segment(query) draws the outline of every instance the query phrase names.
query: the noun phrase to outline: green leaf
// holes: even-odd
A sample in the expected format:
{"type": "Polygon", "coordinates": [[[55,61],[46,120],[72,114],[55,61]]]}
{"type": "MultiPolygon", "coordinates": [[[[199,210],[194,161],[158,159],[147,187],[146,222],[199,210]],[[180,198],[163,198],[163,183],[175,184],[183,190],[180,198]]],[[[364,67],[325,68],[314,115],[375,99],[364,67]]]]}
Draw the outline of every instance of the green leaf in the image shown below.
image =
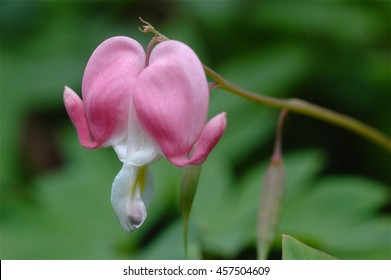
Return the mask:
{"type": "Polygon", "coordinates": [[[282,259],[285,260],[335,260],[336,258],[323,252],[318,250],[303,243],[289,235],[283,235],[282,240],[282,248],[283,252],[282,259]]]}

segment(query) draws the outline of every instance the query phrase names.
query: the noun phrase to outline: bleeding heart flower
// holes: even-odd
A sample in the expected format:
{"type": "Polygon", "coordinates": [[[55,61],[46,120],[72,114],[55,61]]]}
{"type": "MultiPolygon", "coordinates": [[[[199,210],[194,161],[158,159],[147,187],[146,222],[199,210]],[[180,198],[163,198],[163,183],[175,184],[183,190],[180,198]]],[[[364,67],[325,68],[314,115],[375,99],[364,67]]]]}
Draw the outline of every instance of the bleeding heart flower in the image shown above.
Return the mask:
{"type": "Polygon", "coordinates": [[[112,205],[124,229],[130,231],[142,225],[146,217],[146,203],[150,200],[153,189],[153,179],[147,165],[163,156],[172,163],[180,167],[192,164],[202,164],[223,133],[226,125],[225,113],[218,115],[206,124],[209,99],[209,89],[202,65],[195,53],[185,44],[175,41],[164,41],[153,49],[147,64],[144,51],[138,41],[123,36],[110,38],[97,47],[87,64],[83,78],[82,86],[83,102],[74,91],[65,86],[64,101],[66,109],[77,131],[81,145],[90,149],[112,146],[124,165],[114,181],[112,189],[112,205]]]}

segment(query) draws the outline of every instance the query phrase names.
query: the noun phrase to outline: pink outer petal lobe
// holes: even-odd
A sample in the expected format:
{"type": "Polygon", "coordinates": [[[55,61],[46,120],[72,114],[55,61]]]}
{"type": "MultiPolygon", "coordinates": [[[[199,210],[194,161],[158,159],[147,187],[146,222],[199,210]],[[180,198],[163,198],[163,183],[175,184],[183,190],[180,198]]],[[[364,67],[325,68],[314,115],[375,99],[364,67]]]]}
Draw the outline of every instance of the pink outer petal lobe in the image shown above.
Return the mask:
{"type": "Polygon", "coordinates": [[[211,119],[204,128],[200,136],[200,137],[195,145],[193,154],[190,159],[189,163],[194,165],[198,165],[203,163],[206,159],[208,155],[218,142],[222,136],[225,130],[227,121],[225,112],[223,112],[211,119]]]}
{"type": "Polygon", "coordinates": [[[206,77],[201,63],[194,51],[181,42],[169,40],[161,43],[154,48],[151,54],[149,66],[138,77],[135,87],[135,93],[133,97],[136,112],[143,127],[147,133],[160,147],[166,158],[173,159],[177,162],[188,160],[194,145],[201,133],[206,121],[209,99],[209,91],[206,77]]]}
{"type": "Polygon", "coordinates": [[[64,94],[64,101],[65,107],[70,118],[76,129],[78,135],[79,141],[83,147],[90,149],[95,149],[100,145],[92,139],[85,111],[83,102],[77,94],[73,90],[66,86],[65,85],[64,94]]]}
{"type": "Polygon", "coordinates": [[[85,114],[87,121],[92,141],[99,147],[104,146],[111,146],[116,144],[122,140],[127,134],[127,126],[130,97],[133,91],[133,86],[138,75],[144,68],[145,53],[140,44],[136,41],[127,37],[119,36],[110,38],[105,41],[98,46],[91,56],[88,62],[84,73],[82,85],[82,90],[85,114]]]}

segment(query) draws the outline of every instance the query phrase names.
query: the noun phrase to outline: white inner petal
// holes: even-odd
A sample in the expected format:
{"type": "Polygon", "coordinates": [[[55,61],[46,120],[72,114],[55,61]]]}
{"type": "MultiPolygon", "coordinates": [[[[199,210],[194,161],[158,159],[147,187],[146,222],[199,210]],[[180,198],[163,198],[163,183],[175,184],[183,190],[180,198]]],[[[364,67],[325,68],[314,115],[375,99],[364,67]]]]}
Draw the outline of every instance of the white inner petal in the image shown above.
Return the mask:
{"type": "Polygon", "coordinates": [[[141,226],[147,217],[147,213],[146,209],[150,204],[154,190],[154,182],[152,174],[147,165],[161,158],[159,151],[153,143],[146,136],[139,123],[132,101],[130,99],[128,125],[128,134],[124,139],[113,147],[123,164],[122,168],[114,180],[112,187],[111,202],[121,225],[127,231],[132,231],[141,226]]]}
{"type": "Polygon", "coordinates": [[[146,172],[145,183],[142,194],[141,195],[143,200],[146,207],[147,208],[148,208],[152,200],[152,199],[154,192],[154,188],[155,184],[153,175],[151,170],[149,166],[146,166],[146,172]]]}
{"type": "Polygon", "coordinates": [[[141,127],[131,98],[130,102],[128,122],[128,135],[119,143],[113,146],[119,158],[122,162],[134,165],[139,166],[145,165],[158,160],[161,158],[159,149],[151,142],[145,134],[141,127]]]}
{"type": "Polygon", "coordinates": [[[152,175],[147,166],[140,167],[124,164],[122,168],[114,180],[112,187],[111,202],[121,225],[126,231],[132,231],[141,226],[147,217],[146,204],[149,204],[153,193],[153,186],[154,184],[152,175]]]}

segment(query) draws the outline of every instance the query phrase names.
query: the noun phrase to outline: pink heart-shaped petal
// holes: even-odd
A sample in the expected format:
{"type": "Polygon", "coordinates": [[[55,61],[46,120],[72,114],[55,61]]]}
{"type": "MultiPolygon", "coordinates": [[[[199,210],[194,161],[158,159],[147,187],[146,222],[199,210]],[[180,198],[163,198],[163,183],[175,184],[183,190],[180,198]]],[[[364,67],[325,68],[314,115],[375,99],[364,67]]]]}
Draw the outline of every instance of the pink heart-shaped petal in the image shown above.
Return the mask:
{"type": "Polygon", "coordinates": [[[133,90],[133,86],[137,76],[144,69],[145,54],[143,49],[138,42],[128,37],[119,36],[110,38],[99,45],[93,53],[89,60],[84,73],[82,85],[83,102],[77,100],[76,96],[66,89],[64,92],[64,99],[66,108],[77,130],[82,145],[87,148],[95,148],[103,146],[110,146],[116,144],[126,136],[127,128],[129,105],[129,101],[133,90]]]}
{"type": "Polygon", "coordinates": [[[206,121],[209,99],[209,91],[206,77],[201,63],[196,54],[186,45],[180,42],[171,40],[160,43],[153,50],[150,59],[150,65],[141,73],[136,82],[133,98],[136,112],[143,127],[147,133],[160,147],[166,158],[173,163],[187,161],[195,143],[200,135],[206,121]]]}

